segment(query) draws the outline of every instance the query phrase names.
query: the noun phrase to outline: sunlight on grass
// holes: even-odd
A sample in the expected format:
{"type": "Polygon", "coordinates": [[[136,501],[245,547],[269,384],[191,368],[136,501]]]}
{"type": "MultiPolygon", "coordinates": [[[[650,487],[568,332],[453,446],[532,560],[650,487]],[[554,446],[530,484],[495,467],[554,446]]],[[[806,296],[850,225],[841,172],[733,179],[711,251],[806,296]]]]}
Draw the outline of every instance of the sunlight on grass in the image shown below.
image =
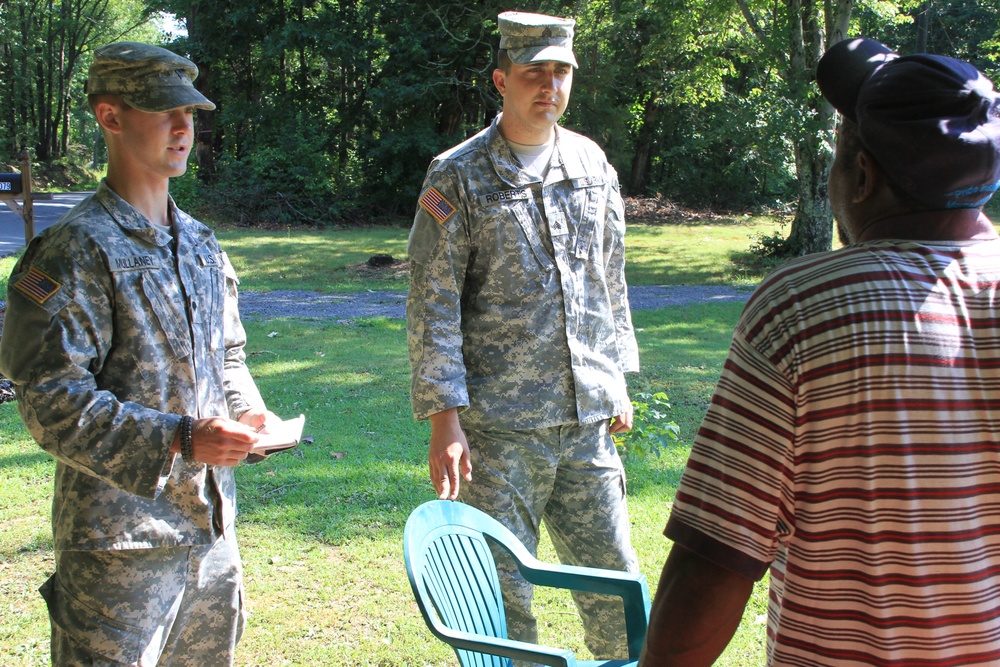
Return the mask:
{"type": "MultiPolygon", "coordinates": [[[[222,230],[217,233],[241,280],[241,289],[258,290],[295,289],[325,292],[373,289],[402,290],[407,289],[406,245],[409,229],[404,226],[342,229],[266,231],[222,230]],[[374,254],[389,254],[398,262],[394,271],[373,273],[364,269],[367,261],[374,254]]],[[[764,216],[747,218],[715,218],[708,222],[692,223],[630,224],[626,235],[627,279],[634,285],[755,285],[767,271],[749,251],[756,237],[782,234],[781,219],[764,216]]]]}
{"type": "Polygon", "coordinates": [[[756,270],[748,267],[754,261],[749,249],[756,237],[763,235],[771,236],[780,233],[781,225],[777,219],[765,217],[722,218],[705,223],[643,225],[630,225],[627,230],[626,243],[627,260],[626,273],[629,283],[635,285],[704,285],[715,284],[738,285],[753,285],[760,281],[767,269],[756,270]]]}
{"type": "Polygon", "coordinates": [[[372,255],[388,254],[397,260],[405,260],[408,229],[400,227],[368,227],[347,229],[264,231],[229,230],[216,232],[222,246],[226,250],[242,282],[242,288],[258,290],[297,289],[325,292],[334,291],[358,291],[366,289],[407,289],[406,272],[392,278],[374,280],[357,272],[372,255]]]}
{"type": "MultiPolygon", "coordinates": [[[[237,522],[245,568],[250,621],[236,658],[240,667],[323,665],[338,667],[413,665],[424,667],[455,666],[454,653],[430,634],[416,609],[402,565],[402,528],[411,509],[434,495],[427,474],[428,424],[412,420],[404,322],[374,317],[346,323],[289,319],[247,321],[249,365],[270,408],[283,417],[306,413],[305,440],[298,448],[237,469],[240,513],[237,522]]],[[[632,539],[653,594],[671,543],[661,535],[695,434],[711,398],[742,303],[714,303],[634,312],[643,370],[629,377],[630,391],[666,391],[672,406],[670,417],[680,425],[680,439],[666,447],[658,457],[626,459],[632,539]]],[[[28,436],[12,403],[0,405],[0,597],[0,662],[6,667],[39,667],[48,664],[48,617],[37,590],[53,569],[50,511],[54,463],[28,436]]],[[[405,261],[406,226],[314,231],[225,230],[218,233],[247,290],[298,289],[322,291],[406,288],[406,270],[374,279],[362,269],[369,256],[384,253],[405,261]]],[[[750,247],[755,237],[787,233],[778,218],[745,216],[685,224],[629,225],[627,240],[628,279],[633,285],[753,285],[765,272],[751,267],[750,247]]],[[[764,663],[766,580],[758,583],[737,635],[718,664],[726,667],[755,667],[764,663]]],[[[580,625],[568,593],[538,592],[537,606],[542,640],[566,646],[586,657],[580,625]]],[[[0,258],[0,295],[17,257],[0,258]]],[[[556,560],[551,542],[543,539],[539,554],[543,560],[556,560]]],[[[1000,199],[987,212],[1000,217],[1000,199]]]]}
{"type": "Polygon", "coordinates": [[[3,665],[31,667],[48,665],[48,616],[37,589],[51,573],[53,562],[50,516],[54,461],[34,444],[21,423],[14,403],[0,404],[0,513],[4,524],[0,532],[0,653],[3,665]]]}
{"type": "MultiPolygon", "coordinates": [[[[236,660],[239,666],[456,665],[452,651],[431,636],[415,608],[401,560],[402,528],[411,509],[434,495],[427,474],[428,424],[412,420],[409,403],[409,371],[403,320],[373,318],[349,321],[283,319],[246,321],[248,363],[270,408],[283,417],[306,414],[305,440],[298,448],[237,469],[240,514],[237,523],[245,565],[251,618],[236,660]]],[[[670,544],[661,534],[691,443],[718,376],[741,303],[716,303],[634,312],[644,370],[629,378],[630,391],[667,391],[672,405],[671,417],[681,425],[681,438],[658,457],[626,460],[634,544],[653,593],[670,544]]],[[[47,665],[48,620],[37,589],[53,568],[49,522],[53,461],[28,438],[13,404],[0,405],[0,508],[5,520],[0,536],[0,594],[0,651],[5,667],[47,665]]],[[[242,289],[405,289],[405,280],[363,281],[356,267],[377,251],[403,257],[407,229],[386,228],[344,231],[223,232],[223,243],[243,277],[242,289]]],[[[630,227],[631,278],[636,284],[725,283],[727,264],[717,256],[744,250],[753,232],[774,233],[766,224],[740,223],[671,228],[675,239],[666,244],[664,227],[630,227]]],[[[539,592],[537,608],[542,639],[587,654],[575,608],[565,592],[539,592]]],[[[750,612],[722,665],[745,667],[762,664],[763,640],[758,611],[750,612]]],[[[543,539],[539,556],[555,561],[551,542],[543,539]]],[[[9,273],[15,258],[0,259],[0,272],[9,273]]],[[[765,605],[762,589],[754,597],[755,610],[765,605]]]]}
{"type": "Polygon", "coordinates": [[[15,255],[4,257],[0,257],[0,296],[0,300],[5,300],[6,296],[9,277],[20,254],[19,252],[15,255]]]}
{"type": "MultiPolygon", "coordinates": [[[[236,659],[240,667],[320,664],[338,667],[365,665],[455,665],[453,653],[430,635],[416,609],[402,565],[401,540],[403,526],[412,508],[433,496],[426,465],[428,426],[413,420],[409,408],[405,328],[402,321],[378,318],[345,325],[327,321],[247,321],[249,364],[270,407],[283,417],[305,412],[307,443],[257,464],[237,468],[240,512],[237,523],[245,565],[251,619],[236,659]]],[[[666,388],[674,407],[671,416],[682,424],[681,440],[654,458],[626,460],[634,544],[653,593],[670,545],[661,533],[695,431],[720,368],[740,305],[726,302],[635,313],[644,369],[630,380],[630,386],[666,388]]],[[[0,505],[5,517],[0,585],[5,600],[0,609],[0,650],[6,667],[47,665],[47,615],[36,591],[53,567],[48,522],[53,462],[28,439],[12,404],[0,405],[0,464],[6,472],[0,481],[0,505]]],[[[585,658],[581,627],[571,602],[564,592],[539,592],[537,609],[543,640],[573,648],[585,658]]],[[[719,664],[740,667],[761,665],[763,645],[760,611],[749,611],[734,645],[719,664]]],[[[555,561],[551,542],[543,539],[539,556],[555,561]]],[[[763,587],[754,597],[754,610],[764,606],[763,587]]]]}

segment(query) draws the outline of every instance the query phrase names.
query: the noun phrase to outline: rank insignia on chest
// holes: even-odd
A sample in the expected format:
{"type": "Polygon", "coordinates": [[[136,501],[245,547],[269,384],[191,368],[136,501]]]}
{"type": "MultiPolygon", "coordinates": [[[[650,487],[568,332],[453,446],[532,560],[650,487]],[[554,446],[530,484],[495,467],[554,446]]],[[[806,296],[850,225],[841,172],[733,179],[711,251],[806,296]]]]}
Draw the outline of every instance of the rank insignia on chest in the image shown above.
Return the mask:
{"type": "Polygon", "coordinates": [[[33,267],[13,285],[17,289],[39,304],[42,304],[60,290],[61,285],[41,271],[33,267]]]}
{"type": "Polygon", "coordinates": [[[446,200],[436,188],[430,187],[421,197],[419,201],[420,206],[426,210],[429,214],[442,224],[449,219],[456,209],[451,203],[446,200]]]}

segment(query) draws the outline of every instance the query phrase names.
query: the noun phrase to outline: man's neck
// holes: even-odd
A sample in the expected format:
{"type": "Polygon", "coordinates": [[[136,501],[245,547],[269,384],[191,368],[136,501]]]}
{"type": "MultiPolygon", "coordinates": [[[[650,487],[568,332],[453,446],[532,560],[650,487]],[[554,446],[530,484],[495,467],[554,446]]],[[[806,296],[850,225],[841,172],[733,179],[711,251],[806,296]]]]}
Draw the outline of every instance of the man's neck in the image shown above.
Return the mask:
{"type": "Polygon", "coordinates": [[[555,124],[551,125],[544,129],[534,128],[524,126],[506,120],[507,116],[502,114],[497,126],[502,136],[508,141],[513,143],[531,146],[537,146],[546,144],[554,141],[555,131],[555,124]]]}
{"type": "Polygon", "coordinates": [[[863,227],[856,237],[856,242],[868,242],[886,239],[893,239],[923,241],[955,241],[988,240],[999,238],[997,232],[989,218],[978,209],[953,209],[951,210],[936,210],[890,216],[876,220],[863,227]]]}
{"type": "Polygon", "coordinates": [[[128,203],[151,223],[163,226],[170,226],[169,209],[169,179],[158,179],[154,182],[150,182],[127,175],[109,165],[108,173],[105,179],[106,184],[120,197],[128,203]]]}

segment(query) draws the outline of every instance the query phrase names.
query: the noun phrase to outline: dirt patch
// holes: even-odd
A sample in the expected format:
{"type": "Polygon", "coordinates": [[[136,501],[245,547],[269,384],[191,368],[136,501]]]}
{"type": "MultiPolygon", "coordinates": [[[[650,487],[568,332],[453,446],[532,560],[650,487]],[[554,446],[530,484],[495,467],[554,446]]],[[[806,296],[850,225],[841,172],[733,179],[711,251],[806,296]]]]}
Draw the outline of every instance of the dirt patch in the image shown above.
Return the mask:
{"type": "Polygon", "coordinates": [[[408,260],[400,260],[386,256],[374,256],[367,261],[350,267],[361,279],[396,280],[408,279],[409,275],[410,264],[408,260]],[[372,262],[377,257],[389,257],[388,261],[372,262]]]}
{"type": "Polygon", "coordinates": [[[656,224],[686,224],[706,222],[732,216],[732,212],[687,209],[660,195],[652,197],[630,197],[624,199],[624,204],[626,219],[629,223],[656,224]]]}

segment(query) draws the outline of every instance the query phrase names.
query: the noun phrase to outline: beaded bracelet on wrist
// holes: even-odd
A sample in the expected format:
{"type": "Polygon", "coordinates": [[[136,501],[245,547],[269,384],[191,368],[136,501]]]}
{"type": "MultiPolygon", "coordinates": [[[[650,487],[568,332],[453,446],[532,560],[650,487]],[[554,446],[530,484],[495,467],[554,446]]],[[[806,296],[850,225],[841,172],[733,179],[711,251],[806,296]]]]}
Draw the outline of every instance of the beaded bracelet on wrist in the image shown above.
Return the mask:
{"type": "Polygon", "coordinates": [[[189,462],[195,462],[193,447],[193,418],[190,416],[183,416],[179,428],[180,449],[184,461],[189,462]]]}

